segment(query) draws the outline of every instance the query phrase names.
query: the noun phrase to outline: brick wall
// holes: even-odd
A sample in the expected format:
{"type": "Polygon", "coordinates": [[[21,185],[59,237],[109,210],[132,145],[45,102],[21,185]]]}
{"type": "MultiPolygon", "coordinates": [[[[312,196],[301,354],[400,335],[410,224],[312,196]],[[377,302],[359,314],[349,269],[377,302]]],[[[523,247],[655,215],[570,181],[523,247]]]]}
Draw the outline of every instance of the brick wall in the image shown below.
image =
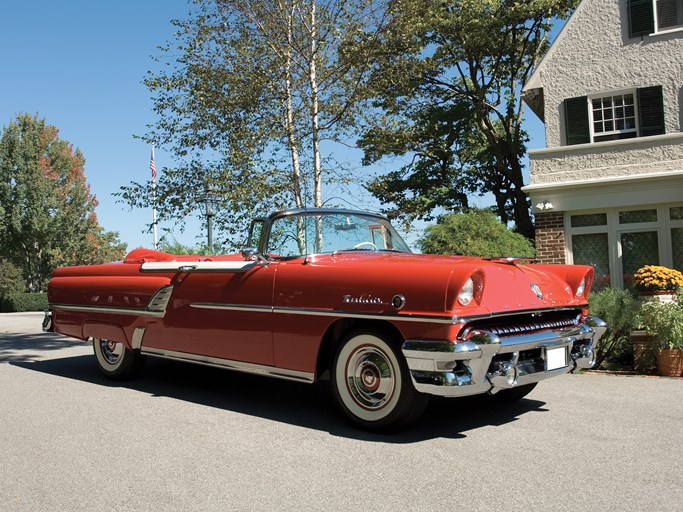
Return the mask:
{"type": "Polygon", "coordinates": [[[566,259],[564,229],[564,214],[561,212],[544,212],[535,214],[536,257],[538,261],[542,263],[561,264],[566,263],[566,259]]]}

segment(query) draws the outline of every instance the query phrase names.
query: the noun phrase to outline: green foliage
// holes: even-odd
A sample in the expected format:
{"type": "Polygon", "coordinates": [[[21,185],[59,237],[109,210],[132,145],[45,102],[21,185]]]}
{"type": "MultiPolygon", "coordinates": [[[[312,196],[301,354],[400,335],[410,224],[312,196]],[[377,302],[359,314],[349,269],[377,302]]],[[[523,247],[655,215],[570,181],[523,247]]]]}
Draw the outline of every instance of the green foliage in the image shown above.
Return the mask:
{"type": "Polygon", "coordinates": [[[345,58],[339,42],[358,32],[374,32],[376,3],[372,0],[340,0],[333,2],[302,2],[291,0],[195,0],[188,19],[173,21],[177,29],[174,40],[161,49],[169,65],[164,71],[146,76],[145,83],[151,92],[159,120],[143,138],[171,152],[176,162],[173,169],[164,169],[153,192],[150,183],[133,183],[120,189],[119,198],[133,208],[149,207],[156,201],[159,221],[184,219],[196,213],[207,189],[217,195],[220,214],[215,217],[216,236],[231,245],[238,246],[251,217],[284,207],[322,204],[321,182],[328,180],[345,181],[347,176],[338,177],[339,167],[320,147],[321,140],[339,141],[353,128],[358,112],[358,85],[368,63],[359,66],[345,58]]]}
{"type": "Polygon", "coordinates": [[[419,242],[422,252],[434,254],[455,254],[488,257],[510,256],[533,257],[535,253],[533,246],[525,237],[508,229],[490,210],[473,209],[465,213],[447,214],[440,218],[438,224],[427,227],[425,237],[419,242]]]}
{"type": "Polygon", "coordinates": [[[2,310],[6,312],[23,312],[44,311],[48,306],[47,293],[16,293],[10,295],[3,300],[2,310]]]}
{"type": "Polygon", "coordinates": [[[411,162],[398,171],[375,179],[369,189],[381,200],[395,204],[387,213],[393,217],[433,219],[435,209],[467,207],[467,193],[494,194],[496,212],[505,224],[514,221],[519,232],[532,239],[533,231],[528,200],[521,188],[524,184],[522,158],[526,150],[527,135],[522,129],[523,104],[519,100],[519,92],[548,48],[548,35],[554,19],[567,17],[579,0],[469,0],[456,2],[439,0],[389,0],[385,28],[378,38],[373,34],[358,42],[361,49],[373,63],[373,72],[363,91],[383,113],[368,120],[368,126],[358,142],[365,152],[365,163],[372,163],[386,156],[412,156],[411,162]]]}
{"type": "Polygon", "coordinates": [[[0,259],[0,300],[14,293],[17,293],[25,291],[25,286],[21,269],[7,260],[0,259]]]}
{"type": "Polygon", "coordinates": [[[162,241],[159,245],[159,250],[171,254],[194,254],[199,255],[208,254],[206,247],[196,245],[193,247],[181,243],[174,239],[170,241],[166,240],[162,241]]]}
{"type": "Polygon", "coordinates": [[[44,290],[50,273],[56,266],[94,263],[121,258],[126,247],[118,242],[118,234],[105,232],[98,224],[94,209],[98,203],[91,193],[83,173],[85,162],[83,155],[68,142],[59,138],[57,128],[46,124],[45,120],[25,114],[21,114],[4,129],[0,138],[0,257],[21,268],[27,289],[34,291],[44,290]]]}
{"type": "Polygon", "coordinates": [[[600,291],[591,293],[588,298],[589,304],[589,314],[602,319],[607,323],[608,328],[601,340],[596,353],[596,367],[612,363],[627,365],[632,361],[631,331],[639,325],[639,305],[630,291],[613,288],[607,288],[600,291]]]}
{"type": "Polygon", "coordinates": [[[641,318],[647,332],[655,337],[657,348],[664,349],[683,349],[683,295],[678,294],[674,302],[664,302],[655,300],[644,303],[641,308],[641,318]]]}

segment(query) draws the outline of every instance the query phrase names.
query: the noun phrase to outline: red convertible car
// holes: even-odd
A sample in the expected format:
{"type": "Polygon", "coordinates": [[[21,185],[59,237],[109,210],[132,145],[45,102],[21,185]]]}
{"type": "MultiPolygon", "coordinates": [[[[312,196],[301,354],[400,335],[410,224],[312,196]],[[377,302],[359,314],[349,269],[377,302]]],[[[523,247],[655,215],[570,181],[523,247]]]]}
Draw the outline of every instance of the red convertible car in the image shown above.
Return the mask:
{"type": "Polygon", "coordinates": [[[216,256],[180,256],[142,249],[133,250],[121,263],[55,269],[49,284],[50,310],[44,327],[81,340],[92,338],[97,364],[106,377],[123,380],[137,374],[146,356],[168,358],[310,383],[330,379],[334,398],[343,412],[359,427],[385,431],[401,429],[419,417],[431,395],[454,397],[489,393],[505,399],[520,399],[544,379],[593,366],[595,346],[607,327],[602,320],[588,316],[586,299],[594,274],[590,266],[524,264],[515,258],[490,259],[413,254],[383,215],[336,209],[281,210],[251,223],[247,247],[239,254],[216,256]]]}

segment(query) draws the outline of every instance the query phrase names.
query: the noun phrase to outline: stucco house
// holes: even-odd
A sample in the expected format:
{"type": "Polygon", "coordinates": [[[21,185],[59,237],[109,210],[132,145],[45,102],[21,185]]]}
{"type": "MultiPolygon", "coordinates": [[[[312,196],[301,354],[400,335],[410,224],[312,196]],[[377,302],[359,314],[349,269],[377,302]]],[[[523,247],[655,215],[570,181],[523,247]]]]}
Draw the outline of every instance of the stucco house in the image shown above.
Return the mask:
{"type": "Polygon", "coordinates": [[[530,183],[524,189],[530,196],[536,221],[537,255],[542,262],[593,264],[596,269],[596,286],[627,287],[632,274],[643,264],[657,264],[683,270],[683,0],[582,0],[523,89],[522,99],[545,124],[546,148],[530,151],[530,183]]]}

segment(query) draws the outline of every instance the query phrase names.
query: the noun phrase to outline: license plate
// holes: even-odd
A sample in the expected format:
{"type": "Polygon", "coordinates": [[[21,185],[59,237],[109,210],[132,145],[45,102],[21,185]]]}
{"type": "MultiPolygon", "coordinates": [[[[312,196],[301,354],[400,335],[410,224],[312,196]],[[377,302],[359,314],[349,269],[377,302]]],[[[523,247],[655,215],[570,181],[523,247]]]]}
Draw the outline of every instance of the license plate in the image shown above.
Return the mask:
{"type": "Polygon", "coordinates": [[[566,347],[561,347],[559,348],[552,348],[546,349],[546,370],[553,370],[565,367],[567,366],[567,351],[566,347]]]}

